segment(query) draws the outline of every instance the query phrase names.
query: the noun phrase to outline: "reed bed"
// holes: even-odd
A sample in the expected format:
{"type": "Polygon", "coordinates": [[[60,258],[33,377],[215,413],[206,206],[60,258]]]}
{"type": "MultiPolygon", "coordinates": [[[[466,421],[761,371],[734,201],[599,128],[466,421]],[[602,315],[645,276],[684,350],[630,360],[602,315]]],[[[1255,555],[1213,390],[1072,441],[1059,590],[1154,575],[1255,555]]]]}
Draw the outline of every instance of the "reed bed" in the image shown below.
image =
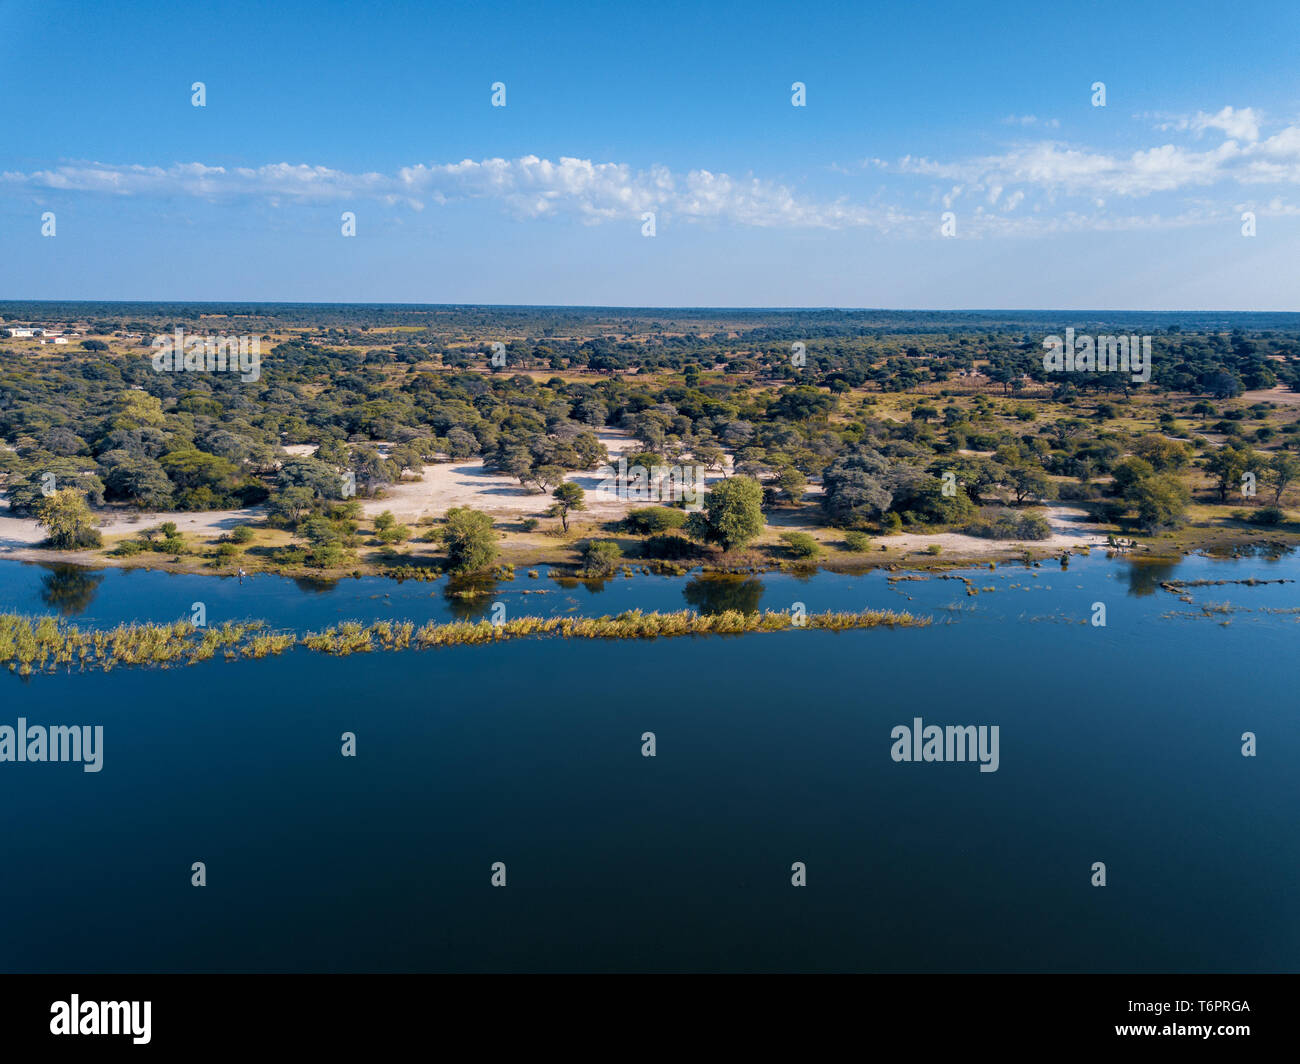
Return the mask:
{"type": "Polygon", "coordinates": [[[632,611],[611,617],[515,617],[497,625],[488,620],[424,624],[418,628],[411,622],[380,621],[368,626],[350,620],[315,633],[270,632],[262,621],[229,622],[217,627],[198,629],[188,622],[124,624],[111,629],[84,630],[49,616],[35,617],[0,613],[0,665],[22,676],[73,668],[110,670],[120,665],[186,665],[211,659],[219,653],[228,660],[277,656],[296,647],[339,657],[360,653],[482,644],[529,637],[577,639],[650,639],[773,632],[794,629],[837,631],[878,627],[919,627],[931,624],[930,618],[888,610],[810,614],[798,619],[787,611],[752,613],[730,610],[712,614],[632,611]]]}

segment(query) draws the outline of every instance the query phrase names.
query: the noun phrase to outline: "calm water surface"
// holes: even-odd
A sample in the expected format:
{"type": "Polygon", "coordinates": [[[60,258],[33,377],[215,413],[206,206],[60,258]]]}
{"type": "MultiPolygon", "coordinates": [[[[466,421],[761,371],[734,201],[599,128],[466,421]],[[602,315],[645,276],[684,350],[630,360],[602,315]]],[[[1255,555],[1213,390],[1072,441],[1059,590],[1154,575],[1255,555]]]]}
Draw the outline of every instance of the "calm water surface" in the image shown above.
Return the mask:
{"type": "Polygon", "coordinates": [[[613,579],[600,586],[519,577],[472,601],[448,596],[444,584],[349,579],[326,589],[268,576],[251,580],[0,564],[0,611],[59,612],[82,625],[183,618],[201,600],[211,623],[248,617],[299,630],[350,620],[481,617],[499,600],[510,614],[615,613],[625,609],[906,609],[934,617],[931,628],[629,642],[537,641],[334,659],[301,651],[267,660],[0,680],[0,723],[103,724],[105,767],[0,763],[4,847],[0,870],[0,971],[810,970],[1294,971],[1300,968],[1300,726],[1295,685],[1300,583],[1192,587],[1192,604],[1159,587],[1162,580],[1300,579],[1296,557],[1141,566],[1096,555],[1059,566],[965,570],[980,594],[956,579],[888,580],[902,574],[613,579]],[[1001,765],[893,763],[890,730],[919,716],[927,723],[999,725],[1001,765]],[[207,862],[208,886],[191,887],[191,862],[207,862]],[[356,732],[358,757],[340,757],[342,732],[356,732]],[[790,886],[792,862],[806,863],[808,887],[790,886]],[[1244,731],[1258,735],[1258,757],[1240,755],[1244,731]],[[1093,862],[1106,862],[1108,886],[1090,886],[1093,862]],[[506,862],[508,887],[489,885],[495,861],[506,862]],[[657,757],[640,756],[644,731],[656,733],[657,757]],[[1095,602],[1106,604],[1106,627],[1087,624],[1095,602]]]}

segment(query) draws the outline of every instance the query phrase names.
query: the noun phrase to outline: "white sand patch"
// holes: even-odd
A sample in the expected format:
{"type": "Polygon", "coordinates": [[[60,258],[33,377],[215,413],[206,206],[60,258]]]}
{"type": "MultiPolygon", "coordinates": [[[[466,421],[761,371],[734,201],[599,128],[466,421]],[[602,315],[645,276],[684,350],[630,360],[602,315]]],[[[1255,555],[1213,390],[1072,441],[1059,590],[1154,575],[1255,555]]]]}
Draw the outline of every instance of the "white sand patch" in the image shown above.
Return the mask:
{"type": "MultiPolygon", "coordinates": [[[[514,519],[542,516],[553,501],[550,493],[523,486],[511,476],[485,470],[481,459],[476,457],[424,466],[421,481],[407,480],[385,487],[383,499],[362,500],[363,513],[371,517],[388,510],[402,523],[411,523],[424,516],[441,517],[448,509],[458,506],[471,506],[499,518],[514,519]]],[[[623,499],[600,489],[601,479],[597,471],[577,471],[565,478],[584,488],[586,509],[580,515],[582,519],[605,520],[621,517],[630,510],[656,503],[623,499]]],[[[606,447],[612,464],[639,451],[641,445],[625,431],[606,428],[595,433],[606,447]]],[[[706,475],[706,487],[722,479],[721,473],[706,475]]]]}
{"type": "MultiPolygon", "coordinates": [[[[384,488],[384,498],[361,500],[363,514],[369,518],[390,510],[401,523],[412,523],[424,516],[440,518],[452,507],[471,506],[499,518],[515,520],[531,516],[541,517],[553,501],[549,493],[523,487],[511,476],[485,471],[480,457],[425,465],[421,480],[407,480],[384,488]]],[[[267,515],[264,506],[245,509],[192,513],[140,513],[115,510],[98,513],[100,530],[109,535],[131,534],[166,521],[174,521],[181,533],[212,539],[240,524],[258,525],[267,515]]],[[[655,501],[626,500],[600,489],[601,478],[596,471],[579,471],[566,477],[586,489],[586,508],[579,516],[580,520],[607,520],[621,517],[633,508],[655,505],[655,501]]],[[[0,556],[27,553],[45,539],[45,532],[34,519],[8,515],[8,502],[0,499],[0,556]]],[[[622,429],[602,429],[596,434],[609,451],[611,464],[640,450],[638,442],[622,429]]],[[[317,445],[297,444],[284,449],[294,455],[313,454],[317,445]]],[[[721,472],[706,475],[706,487],[722,479],[721,472]]],[[[382,442],[374,445],[384,454],[391,444],[382,442]]]]}
{"type": "MultiPolygon", "coordinates": [[[[266,516],[264,507],[253,507],[245,509],[189,513],[144,513],[116,511],[98,514],[98,526],[103,533],[110,535],[131,534],[170,520],[176,524],[179,532],[213,538],[240,524],[257,525],[266,516]]],[[[10,516],[8,500],[2,500],[0,504],[0,556],[31,548],[46,539],[46,531],[32,518],[10,516]]]]}
{"type": "Polygon", "coordinates": [[[950,553],[962,556],[982,556],[1019,548],[1065,550],[1091,546],[1105,546],[1106,535],[1087,523],[1088,515],[1085,510],[1061,505],[1049,504],[1041,508],[1054,533],[1045,540],[995,540],[955,533],[932,534],[902,533],[874,538],[874,544],[907,551],[924,550],[932,544],[940,544],[945,554],[950,553]]]}

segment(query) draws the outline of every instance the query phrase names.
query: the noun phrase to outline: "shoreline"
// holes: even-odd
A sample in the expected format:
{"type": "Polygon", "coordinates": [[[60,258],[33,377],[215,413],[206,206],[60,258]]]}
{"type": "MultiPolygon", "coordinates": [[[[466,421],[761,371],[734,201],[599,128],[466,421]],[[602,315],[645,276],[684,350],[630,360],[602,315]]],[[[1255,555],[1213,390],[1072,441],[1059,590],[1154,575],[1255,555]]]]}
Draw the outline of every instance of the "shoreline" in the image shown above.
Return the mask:
{"type": "MultiPolygon", "coordinates": [[[[920,572],[1044,561],[1099,551],[1151,559],[1176,559],[1198,554],[1229,557],[1264,547],[1280,550],[1300,548],[1300,534],[1251,526],[1197,525],[1154,536],[1134,536],[1094,522],[1084,508],[1054,502],[1034,507],[1043,513],[1053,533],[1043,540],[992,540],[952,531],[900,532],[872,536],[869,550],[842,550],[842,530],[789,521],[793,514],[779,509],[768,513],[764,534],[750,546],[726,556],[705,549],[700,556],[669,560],[640,557],[641,538],[621,530],[576,523],[568,535],[498,528],[500,555],[492,569],[458,578],[468,580],[543,568],[564,579],[601,579],[584,573],[577,555],[584,541],[598,539],[616,542],[626,551],[606,578],[633,572],[681,576],[693,573],[738,574],[822,571],[855,574],[879,570],[920,572]],[[816,538],[822,553],[809,559],[786,556],[778,535],[794,530],[806,532],[816,538]]],[[[102,547],[63,551],[41,545],[42,531],[34,519],[9,516],[6,503],[0,507],[0,561],[100,569],[115,568],[225,577],[267,575],[329,583],[368,575],[397,581],[438,579],[448,576],[439,547],[412,539],[399,552],[365,544],[348,564],[328,569],[274,563],[268,549],[264,555],[246,553],[219,563],[212,555],[224,535],[239,524],[251,527],[261,537],[263,549],[291,541],[289,534],[266,526],[264,507],[217,511],[162,513],[99,511],[98,528],[105,537],[102,547]],[[192,553],[173,555],[155,550],[120,557],[111,553],[115,545],[165,521],[175,522],[192,553]]],[[[367,500],[367,510],[382,512],[388,500],[367,500]]],[[[496,514],[501,525],[509,519],[496,514]]]]}

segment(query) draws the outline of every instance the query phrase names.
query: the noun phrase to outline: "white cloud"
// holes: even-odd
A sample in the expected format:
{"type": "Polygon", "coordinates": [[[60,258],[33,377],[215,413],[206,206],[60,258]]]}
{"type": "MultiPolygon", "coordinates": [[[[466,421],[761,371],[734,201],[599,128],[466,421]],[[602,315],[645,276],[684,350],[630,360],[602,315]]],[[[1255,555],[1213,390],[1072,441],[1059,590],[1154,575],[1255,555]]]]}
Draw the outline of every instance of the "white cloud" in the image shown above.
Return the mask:
{"type": "Polygon", "coordinates": [[[924,176],[947,182],[954,181],[990,189],[1021,185],[1045,191],[1084,195],[1112,195],[1132,197],[1203,187],[1226,181],[1244,184],[1275,183],[1300,183],[1300,127],[1290,127],[1264,140],[1242,146],[1233,138],[1203,152],[1170,144],[1134,151],[1127,155],[1114,155],[1072,147],[1060,142],[1044,141],[1011,149],[1005,153],[950,162],[904,156],[893,168],[896,173],[924,176]]]}
{"type": "MultiPolygon", "coordinates": [[[[1256,110],[1227,108],[1178,120],[1187,132],[1220,131],[1229,135],[1216,145],[1161,144],[1124,153],[1101,151],[1049,138],[1016,143],[999,153],[946,160],[907,155],[893,162],[871,157],[854,168],[832,167],[827,179],[844,182],[848,195],[818,194],[768,178],[698,169],[682,171],[563,156],[553,160],[536,156],[419,163],[388,173],[346,171],[286,161],[257,167],[221,167],[196,162],[157,166],[74,163],[33,171],[0,173],[0,187],[42,196],[52,191],[156,199],[191,199],[217,203],[262,201],[277,207],[298,203],[352,205],[366,200],[415,209],[479,201],[522,219],[566,218],[587,225],[639,221],[644,211],[655,211],[663,222],[715,223],[755,228],[863,230],[919,236],[933,233],[938,210],[968,210],[963,235],[1131,228],[1215,223],[1227,204],[1247,198],[1263,202],[1300,184],[1300,124],[1262,135],[1256,110]],[[1141,214],[1115,205],[1149,197],[1141,214]]],[[[1008,117],[1023,129],[1047,124],[1034,116],[1008,117]]]]}
{"type": "Polygon", "coordinates": [[[1032,127],[1039,126],[1049,129],[1059,128],[1059,120],[1054,118],[1048,119],[1042,119],[1034,115],[1020,115],[1011,114],[1002,119],[1003,124],[1025,127],[1032,127]]]}
{"type": "Polygon", "coordinates": [[[1219,130],[1232,139],[1253,143],[1258,140],[1260,134],[1261,114],[1250,107],[1236,109],[1229,104],[1213,115],[1199,110],[1195,115],[1155,116],[1166,119],[1155,127],[1163,131],[1191,131],[1199,136],[1209,130],[1219,130]]]}
{"type": "Polygon", "coordinates": [[[638,171],[627,165],[564,157],[554,161],[530,155],[511,160],[496,158],[403,167],[394,174],[350,173],[320,166],[280,163],[254,168],[211,167],[196,162],[163,167],[90,163],[29,172],[0,174],[0,183],[30,188],[143,196],[185,196],[213,202],[257,196],[275,202],[347,201],[364,197],[420,209],[429,203],[441,205],[473,199],[497,201],[516,216],[528,218],[568,215],[591,224],[617,219],[636,219],[648,209],[691,221],[720,221],[755,227],[827,228],[866,227],[888,230],[906,220],[898,210],[808,198],[779,183],[754,177],[737,177],[702,169],[676,174],[662,166],[638,171]]]}

